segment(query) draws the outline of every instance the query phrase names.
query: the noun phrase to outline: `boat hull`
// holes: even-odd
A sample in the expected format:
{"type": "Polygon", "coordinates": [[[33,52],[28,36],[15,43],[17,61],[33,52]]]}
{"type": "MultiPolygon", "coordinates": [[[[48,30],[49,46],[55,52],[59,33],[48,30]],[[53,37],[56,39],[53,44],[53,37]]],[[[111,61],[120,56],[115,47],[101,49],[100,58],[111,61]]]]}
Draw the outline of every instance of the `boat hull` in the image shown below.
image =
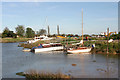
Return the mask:
{"type": "Polygon", "coordinates": [[[86,48],[88,49],[83,49],[71,50],[67,50],[68,53],[73,53],[71,54],[78,53],[84,53],[92,51],[91,50],[91,48],[86,48]]]}
{"type": "Polygon", "coordinates": [[[38,48],[34,49],[35,54],[36,53],[43,52],[52,51],[59,50],[63,50],[64,47],[62,46],[56,46],[58,47],[54,47],[42,48],[38,48]]]}

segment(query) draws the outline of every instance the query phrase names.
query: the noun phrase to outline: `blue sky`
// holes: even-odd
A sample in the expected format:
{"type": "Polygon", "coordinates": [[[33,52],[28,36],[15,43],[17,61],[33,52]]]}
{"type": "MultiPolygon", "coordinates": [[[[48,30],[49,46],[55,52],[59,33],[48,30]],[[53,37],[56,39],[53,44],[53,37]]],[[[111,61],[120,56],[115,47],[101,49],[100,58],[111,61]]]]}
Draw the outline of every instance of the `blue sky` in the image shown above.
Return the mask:
{"type": "Polygon", "coordinates": [[[118,31],[118,3],[116,2],[3,2],[2,5],[2,30],[6,27],[7,27],[11,30],[15,31],[15,27],[17,27],[17,25],[23,25],[26,27],[24,28],[30,27],[34,30],[37,31],[42,28],[45,29],[47,29],[47,25],[49,25],[51,34],[55,34],[57,33],[56,29],[58,24],[60,27],[60,33],[64,33],[69,34],[67,33],[77,34],[81,35],[82,23],[82,16],[81,12],[83,7],[83,14],[84,34],[97,34],[101,32],[105,32],[108,26],[110,29],[110,31],[118,31]],[[47,23],[46,20],[46,15],[47,17],[47,23]]]}

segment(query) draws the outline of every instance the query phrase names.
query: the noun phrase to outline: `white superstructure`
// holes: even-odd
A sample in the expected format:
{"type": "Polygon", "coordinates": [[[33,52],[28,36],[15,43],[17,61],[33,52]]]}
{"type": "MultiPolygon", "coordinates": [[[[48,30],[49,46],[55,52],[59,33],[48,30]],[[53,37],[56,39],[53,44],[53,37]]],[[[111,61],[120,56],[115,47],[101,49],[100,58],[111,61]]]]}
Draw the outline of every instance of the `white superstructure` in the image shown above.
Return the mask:
{"type": "Polygon", "coordinates": [[[43,36],[36,37],[32,40],[26,41],[29,43],[34,43],[40,40],[51,40],[53,38],[48,38],[48,37],[43,35],[43,36]]]}

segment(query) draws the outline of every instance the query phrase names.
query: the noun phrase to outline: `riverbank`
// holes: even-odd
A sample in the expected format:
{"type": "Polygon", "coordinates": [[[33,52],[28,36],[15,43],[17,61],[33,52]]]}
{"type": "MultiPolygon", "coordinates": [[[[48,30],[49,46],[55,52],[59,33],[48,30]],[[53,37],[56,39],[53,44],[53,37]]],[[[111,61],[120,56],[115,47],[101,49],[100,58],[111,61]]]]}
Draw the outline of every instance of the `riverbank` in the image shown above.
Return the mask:
{"type": "Polygon", "coordinates": [[[106,54],[107,53],[107,45],[108,46],[108,52],[108,53],[112,54],[116,54],[120,53],[120,47],[119,49],[120,42],[118,41],[113,41],[115,42],[108,43],[108,45],[107,44],[107,41],[86,41],[85,44],[85,46],[88,46],[88,44],[95,44],[95,48],[93,48],[91,52],[93,53],[106,54]]]}
{"type": "Polygon", "coordinates": [[[19,42],[23,42],[33,39],[31,38],[1,38],[0,41],[0,43],[10,43],[19,42]]]}
{"type": "MultiPolygon", "coordinates": [[[[95,44],[95,48],[91,50],[91,53],[97,53],[106,54],[107,50],[107,40],[91,40],[87,41],[84,41],[84,46],[88,47],[92,47],[92,44],[95,44]]],[[[59,40],[61,39],[54,39],[56,40],[46,41],[39,41],[32,44],[26,44],[22,43],[21,46],[22,47],[31,49],[33,47],[38,46],[38,44],[48,43],[53,42],[60,42],[63,46],[64,44],[65,46],[67,41],[67,44],[68,47],[72,45],[71,44],[80,42],[80,40],[67,39],[66,42],[64,39],[59,40]]],[[[118,40],[114,40],[114,42],[108,43],[108,52],[114,54],[120,53],[120,49],[119,48],[120,42],[118,40]]]]}

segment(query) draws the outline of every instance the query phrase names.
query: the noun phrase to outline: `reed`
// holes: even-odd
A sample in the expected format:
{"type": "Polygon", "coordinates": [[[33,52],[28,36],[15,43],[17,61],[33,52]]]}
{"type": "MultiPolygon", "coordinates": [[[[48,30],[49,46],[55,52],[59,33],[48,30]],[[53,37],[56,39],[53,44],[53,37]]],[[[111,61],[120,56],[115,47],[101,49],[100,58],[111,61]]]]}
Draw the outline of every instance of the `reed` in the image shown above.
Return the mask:
{"type": "Polygon", "coordinates": [[[25,76],[26,80],[69,80],[72,78],[70,76],[63,74],[60,72],[59,71],[56,73],[49,72],[43,71],[30,70],[26,72],[23,74],[21,71],[20,74],[18,72],[17,75],[20,75],[25,76]]]}

